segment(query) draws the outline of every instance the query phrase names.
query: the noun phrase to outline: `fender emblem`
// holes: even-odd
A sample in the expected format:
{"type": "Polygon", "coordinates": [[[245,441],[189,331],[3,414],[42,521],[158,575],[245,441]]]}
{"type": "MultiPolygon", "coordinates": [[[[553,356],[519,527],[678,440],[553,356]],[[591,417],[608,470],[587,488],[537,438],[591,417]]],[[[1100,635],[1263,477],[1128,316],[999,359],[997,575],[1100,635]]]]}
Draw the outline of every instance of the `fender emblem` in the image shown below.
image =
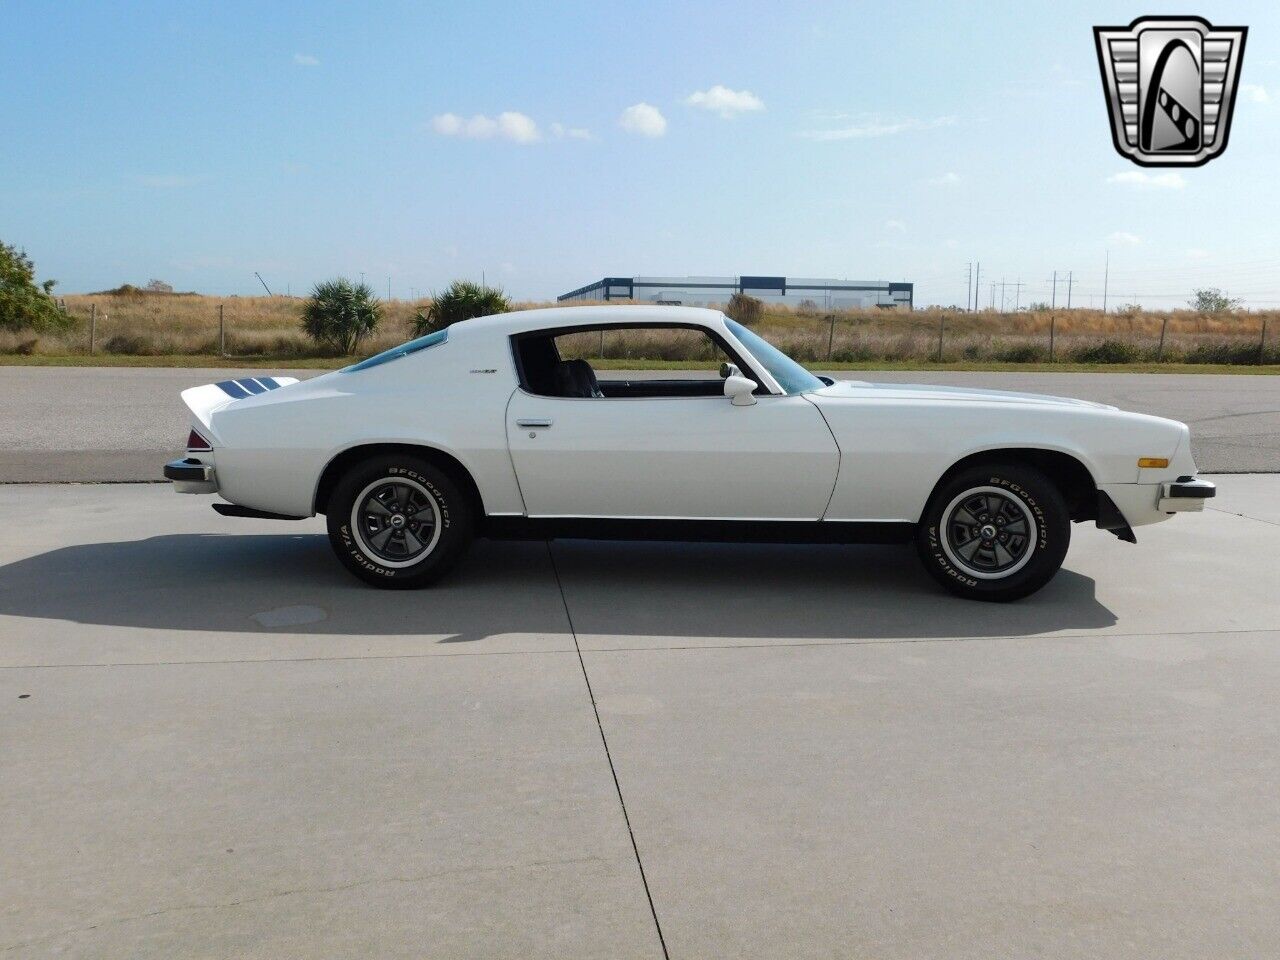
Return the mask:
{"type": "Polygon", "coordinates": [[[483,369],[474,369],[470,370],[470,373],[475,374],[492,374],[496,373],[496,368],[485,368],[483,369]]]}

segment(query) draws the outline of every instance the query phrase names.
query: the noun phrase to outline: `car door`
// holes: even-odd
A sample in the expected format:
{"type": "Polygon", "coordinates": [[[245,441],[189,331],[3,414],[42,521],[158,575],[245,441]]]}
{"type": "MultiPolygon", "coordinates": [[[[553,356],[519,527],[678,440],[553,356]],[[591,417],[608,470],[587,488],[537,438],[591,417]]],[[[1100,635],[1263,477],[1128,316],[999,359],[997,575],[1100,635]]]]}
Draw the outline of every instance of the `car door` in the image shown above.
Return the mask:
{"type": "Polygon", "coordinates": [[[760,396],[754,405],[736,406],[724,396],[618,397],[570,398],[534,395],[520,388],[511,398],[507,413],[507,433],[511,456],[529,517],[601,517],[754,520],[820,520],[833,488],[839,464],[838,449],[819,410],[802,396],[760,396]]]}

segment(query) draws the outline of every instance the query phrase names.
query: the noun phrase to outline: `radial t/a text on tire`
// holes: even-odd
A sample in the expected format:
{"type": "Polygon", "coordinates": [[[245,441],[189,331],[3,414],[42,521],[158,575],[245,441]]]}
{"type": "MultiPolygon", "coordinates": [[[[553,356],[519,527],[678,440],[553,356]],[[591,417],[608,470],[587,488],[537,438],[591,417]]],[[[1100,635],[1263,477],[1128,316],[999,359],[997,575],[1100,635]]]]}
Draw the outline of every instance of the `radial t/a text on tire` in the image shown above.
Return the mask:
{"type": "Polygon", "coordinates": [[[933,493],[918,526],[916,539],[919,555],[929,574],[958,596],[989,601],[1007,601],[1026,596],[1043,587],[1058,571],[1069,548],[1071,523],[1068,509],[1059,488],[1041,471],[1027,465],[994,463],[966,468],[945,479],[933,493]]]}
{"type": "Polygon", "coordinates": [[[327,525],[331,543],[342,564],[360,579],[375,586],[392,589],[416,588],[436,581],[457,563],[471,541],[474,521],[470,506],[452,476],[426,460],[412,455],[382,455],[355,465],[340,478],[327,504],[327,525]]]}

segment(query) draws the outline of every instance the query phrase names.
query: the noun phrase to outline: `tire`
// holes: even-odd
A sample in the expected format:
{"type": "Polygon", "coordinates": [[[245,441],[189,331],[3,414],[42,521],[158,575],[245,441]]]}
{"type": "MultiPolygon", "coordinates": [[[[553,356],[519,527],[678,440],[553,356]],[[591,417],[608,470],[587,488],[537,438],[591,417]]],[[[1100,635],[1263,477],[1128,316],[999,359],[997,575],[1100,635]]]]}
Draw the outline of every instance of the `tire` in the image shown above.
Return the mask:
{"type": "Polygon", "coordinates": [[[970,599],[1003,602],[1022,598],[1040,589],[1058,572],[1069,547],[1071,526],[1068,508],[1059,489],[1045,474],[1032,467],[1003,462],[967,468],[944,480],[933,492],[915,534],[918,552],[927,572],[954,594],[970,599]]]}
{"type": "Polygon", "coordinates": [[[459,486],[447,473],[422,458],[409,455],[384,455],[359,463],[340,478],[330,498],[327,513],[328,534],[335,553],[346,568],[366,583],[385,589],[412,589],[435,582],[456,565],[470,544],[475,521],[472,510],[459,486]]]}

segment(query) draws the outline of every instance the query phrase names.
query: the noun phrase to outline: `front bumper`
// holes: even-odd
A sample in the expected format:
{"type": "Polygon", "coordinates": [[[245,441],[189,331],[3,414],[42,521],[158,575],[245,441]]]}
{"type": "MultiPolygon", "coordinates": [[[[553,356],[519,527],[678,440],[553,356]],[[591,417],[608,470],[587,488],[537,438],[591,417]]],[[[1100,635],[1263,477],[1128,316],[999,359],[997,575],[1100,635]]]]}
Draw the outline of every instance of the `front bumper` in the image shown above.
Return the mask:
{"type": "Polygon", "coordinates": [[[1160,488],[1160,497],[1157,504],[1159,510],[1166,513],[1198,511],[1203,510],[1205,500],[1212,498],[1216,495],[1216,486],[1212,482],[1192,476],[1181,476],[1174,481],[1161,483],[1160,488]]]}
{"type": "Polygon", "coordinates": [[[173,481],[176,492],[192,494],[211,494],[217,492],[218,488],[214,467],[193,458],[187,458],[167,463],[162,472],[166,479],[173,481]]]}

